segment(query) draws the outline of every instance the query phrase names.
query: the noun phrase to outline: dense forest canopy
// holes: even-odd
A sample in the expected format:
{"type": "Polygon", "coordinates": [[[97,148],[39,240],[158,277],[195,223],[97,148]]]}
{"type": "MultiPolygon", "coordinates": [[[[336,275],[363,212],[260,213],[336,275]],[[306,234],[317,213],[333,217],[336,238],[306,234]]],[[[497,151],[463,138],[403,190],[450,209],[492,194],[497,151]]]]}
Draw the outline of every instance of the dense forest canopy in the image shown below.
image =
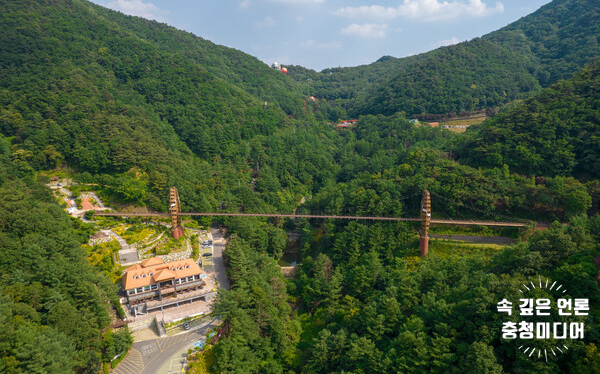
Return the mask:
{"type": "Polygon", "coordinates": [[[574,175],[586,179],[596,179],[600,172],[600,60],[596,60],[569,80],[561,81],[522,103],[480,126],[476,127],[462,147],[465,157],[471,164],[488,166],[509,165],[512,170],[529,175],[553,176],[557,175],[568,176],[574,175]]]}
{"type": "Polygon", "coordinates": [[[598,60],[576,72],[598,56],[598,4],[580,0],[557,0],[504,29],[474,40],[404,59],[386,57],[368,66],[317,71],[291,66],[287,77],[252,57],[161,24],[111,11],[82,0],[19,0],[0,3],[0,234],[1,372],[92,372],[128,343],[126,334],[106,334],[109,301],[115,304],[116,289],[86,262],[80,244],[88,239],[80,221],[71,221],[37,180],[42,171],[70,175],[75,181],[91,184],[110,204],[137,205],[166,212],[168,189],[177,185],[184,211],[283,212],[394,216],[417,216],[422,189],[432,192],[434,218],[519,219],[557,222],[544,232],[522,229],[517,245],[491,248],[442,243],[424,259],[417,258],[418,236],[409,223],[223,218],[231,237],[225,254],[233,287],[220,293],[214,309],[227,321],[227,332],[214,349],[214,372],[257,373],[340,373],[437,372],[592,373],[600,371],[597,288],[593,258],[600,254],[600,184],[598,176],[598,60]],[[501,319],[494,309],[499,300],[517,293],[517,285],[538,274],[569,285],[569,296],[591,299],[584,340],[577,341],[563,360],[533,363],[500,338],[501,319]],[[409,121],[405,115],[467,111],[501,106],[519,98],[501,114],[463,135],[409,121]],[[277,264],[286,249],[290,229],[300,234],[298,278],[284,281],[277,264]],[[331,123],[351,115],[361,116],[353,128],[339,129],[331,123]]]}
{"type": "Polygon", "coordinates": [[[0,339],[0,373],[85,373],[98,372],[102,361],[107,362],[115,356],[115,343],[119,353],[128,343],[129,335],[125,331],[115,334],[105,330],[110,321],[109,309],[111,305],[118,305],[117,289],[111,282],[88,264],[85,252],[81,246],[89,237],[85,230],[78,230],[80,223],[69,218],[44,185],[34,180],[31,171],[23,171],[16,162],[11,161],[10,149],[6,141],[0,139],[0,339]]]}

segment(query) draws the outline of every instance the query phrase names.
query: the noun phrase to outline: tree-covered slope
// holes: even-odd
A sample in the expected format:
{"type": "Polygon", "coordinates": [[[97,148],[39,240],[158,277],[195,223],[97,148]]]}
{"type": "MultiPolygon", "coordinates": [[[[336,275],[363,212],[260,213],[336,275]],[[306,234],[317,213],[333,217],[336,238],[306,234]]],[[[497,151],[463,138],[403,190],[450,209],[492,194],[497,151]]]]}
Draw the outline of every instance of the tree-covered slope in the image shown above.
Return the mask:
{"type": "Polygon", "coordinates": [[[530,15],[499,30],[471,41],[437,49],[420,55],[397,59],[388,57],[381,59],[373,64],[349,68],[327,69],[320,73],[292,67],[290,75],[311,87],[313,95],[329,99],[342,99],[349,101],[344,105],[352,115],[367,114],[391,114],[402,110],[409,115],[428,113],[443,114],[474,110],[501,105],[516,99],[526,97],[559,79],[569,77],[600,54],[598,39],[600,32],[599,8],[597,2],[581,0],[555,0],[530,15]]]}
{"type": "Polygon", "coordinates": [[[425,55],[420,55],[400,59],[388,56],[384,56],[372,64],[355,67],[347,67],[329,68],[319,72],[299,66],[292,66],[288,67],[288,75],[297,81],[306,85],[310,94],[320,99],[332,100],[341,99],[346,100],[354,98],[370,87],[380,85],[387,81],[399,71],[421,60],[425,55]]]}
{"type": "Polygon", "coordinates": [[[561,81],[515,107],[474,129],[460,151],[465,159],[472,164],[480,166],[495,166],[506,164],[514,171],[525,174],[550,176],[559,175],[566,176],[573,175],[587,179],[597,177],[600,173],[600,60],[596,60],[577,74],[572,79],[561,81]]]}
{"type": "Polygon", "coordinates": [[[528,373],[596,373],[600,368],[597,333],[597,315],[590,311],[600,302],[594,278],[597,272],[592,260],[599,250],[597,230],[600,219],[580,217],[571,221],[570,226],[556,225],[545,231],[538,231],[527,241],[495,251],[494,255],[486,255],[483,248],[469,251],[467,244],[433,250],[425,258],[411,257],[410,253],[417,255],[415,238],[400,225],[370,224],[357,222],[330,224],[323,235],[307,241],[312,245],[306,252],[296,281],[288,288],[305,314],[301,317],[304,341],[300,341],[302,366],[296,372],[308,374],[325,373],[528,373]],[[522,297],[517,290],[528,279],[535,279],[540,276],[568,287],[568,298],[589,298],[590,312],[585,319],[586,339],[569,341],[569,352],[557,358],[533,360],[519,351],[520,342],[502,339],[502,323],[507,320],[497,310],[498,300],[522,297]]]}
{"type": "Polygon", "coordinates": [[[271,102],[279,106],[288,114],[301,115],[301,110],[304,98],[301,93],[303,87],[277,70],[272,69],[258,59],[238,50],[221,46],[187,32],[181,31],[165,24],[147,20],[142,18],[128,16],[104,8],[89,4],[90,9],[105,22],[121,25],[129,32],[142,39],[151,43],[164,51],[176,54],[193,62],[200,65],[209,72],[216,76],[245,90],[260,100],[271,102]]]}
{"type": "Polygon", "coordinates": [[[597,1],[575,0],[555,0],[541,8],[536,12],[482,38],[508,47],[512,45],[516,47],[520,44],[514,40],[522,40],[523,52],[530,52],[540,65],[535,74],[541,85],[545,87],[562,79],[568,78],[600,54],[599,40],[600,34],[600,5],[597,1]]]}
{"type": "Polygon", "coordinates": [[[530,74],[537,67],[528,56],[516,53],[510,48],[481,39],[475,39],[470,41],[432,51],[422,60],[396,72],[395,77],[367,91],[356,100],[354,111],[358,113],[376,113],[391,114],[397,111],[403,111],[409,115],[425,113],[446,113],[477,110],[482,108],[498,106],[520,97],[539,88],[538,81],[530,74]]]}
{"type": "Polygon", "coordinates": [[[233,76],[218,75],[208,70],[227,71],[216,64],[222,57],[201,51],[203,46],[213,50],[225,50],[183,32],[147,21],[122,15],[79,0],[5,2],[1,3],[0,26],[4,30],[0,37],[0,82],[1,127],[4,135],[13,137],[13,144],[23,149],[23,155],[35,167],[51,167],[63,159],[80,170],[92,172],[123,171],[135,166],[145,168],[169,163],[176,157],[183,158],[190,150],[202,157],[211,157],[218,153],[225,154],[230,146],[258,134],[268,135],[282,125],[286,118],[285,113],[276,102],[278,98],[287,103],[288,114],[302,113],[302,103],[295,99],[294,91],[285,89],[284,77],[264,65],[258,68],[256,59],[230,50],[220,53],[236,55],[239,65],[233,76]],[[188,49],[184,42],[177,47],[164,47],[179,37],[192,44],[188,49]],[[265,108],[261,90],[269,93],[268,99],[274,98],[265,108]],[[177,52],[177,48],[187,50],[192,56],[177,52]],[[144,31],[153,36],[153,40],[145,39],[144,31]],[[211,61],[212,65],[199,60],[201,56],[211,61]],[[166,35],[161,42],[154,40],[166,35]]]}
{"type": "Polygon", "coordinates": [[[0,140],[0,373],[46,373],[50,374],[89,373],[98,372],[102,360],[108,362],[118,353],[127,348],[128,334],[124,331],[117,334],[116,340],[124,344],[115,352],[113,332],[105,332],[110,321],[108,301],[118,306],[117,290],[110,281],[95,270],[87,263],[86,254],[80,245],[89,238],[80,235],[73,229],[77,222],[71,221],[54,199],[46,187],[35,181],[31,173],[21,170],[20,166],[11,160],[11,152],[4,138],[0,140]]]}

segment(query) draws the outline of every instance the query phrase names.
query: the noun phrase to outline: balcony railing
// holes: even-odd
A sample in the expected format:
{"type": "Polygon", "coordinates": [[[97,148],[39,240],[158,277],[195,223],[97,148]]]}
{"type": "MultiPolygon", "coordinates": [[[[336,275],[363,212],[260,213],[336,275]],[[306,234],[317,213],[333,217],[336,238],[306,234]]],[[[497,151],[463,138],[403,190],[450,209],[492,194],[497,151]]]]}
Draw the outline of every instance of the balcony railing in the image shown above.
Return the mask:
{"type": "Polygon", "coordinates": [[[161,294],[165,294],[170,293],[175,291],[175,288],[172,286],[168,286],[170,287],[162,287],[161,290],[161,294]]]}
{"type": "Polygon", "coordinates": [[[191,287],[199,286],[203,286],[204,285],[204,281],[200,280],[195,280],[197,281],[193,281],[179,284],[178,286],[177,284],[177,291],[187,289],[191,287]]]}
{"type": "Polygon", "coordinates": [[[130,301],[142,299],[156,296],[157,294],[158,296],[158,291],[156,290],[149,290],[151,291],[147,291],[140,293],[132,295],[128,295],[128,298],[130,301]]]}

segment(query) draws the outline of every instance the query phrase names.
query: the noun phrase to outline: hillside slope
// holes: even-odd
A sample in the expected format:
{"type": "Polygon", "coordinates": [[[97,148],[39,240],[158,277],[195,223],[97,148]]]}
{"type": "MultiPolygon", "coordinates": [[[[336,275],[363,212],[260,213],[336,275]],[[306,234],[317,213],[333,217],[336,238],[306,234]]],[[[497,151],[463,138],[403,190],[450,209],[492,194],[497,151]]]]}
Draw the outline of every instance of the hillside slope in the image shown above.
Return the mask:
{"type": "Polygon", "coordinates": [[[461,153],[464,159],[474,165],[491,167],[506,164],[514,171],[525,174],[551,176],[557,175],[568,176],[573,175],[584,178],[597,177],[600,173],[600,58],[578,73],[571,79],[559,82],[519,105],[473,129],[470,133],[470,139],[464,143],[461,153]]]}
{"type": "Polygon", "coordinates": [[[106,330],[111,320],[108,308],[119,305],[116,286],[90,266],[86,259],[86,254],[81,244],[88,241],[89,235],[85,230],[73,230],[83,224],[70,219],[45,186],[35,180],[31,172],[20,170],[18,162],[12,161],[10,148],[4,139],[0,139],[0,342],[0,373],[94,373],[100,371],[102,362],[109,362],[116,353],[128,349],[129,333],[124,331],[114,334],[106,330]]]}
{"type": "Polygon", "coordinates": [[[299,93],[293,89],[291,80],[249,56],[202,40],[167,26],[113,12],[81,0],[38,1],[3,2],[0,9],[0,26],[4,30],[0,37],[0,125],[3,135],[11,137],[14,146],[23,149],[23,157],[35,168],[51,167],[63,160],[82,171],[94,173],[127,170],[133,167],[146,168],[194,153],[204,158],[226,153],[228,146],[258,134],[268,135],[284,123],[288,115],[301,114],[302,104],[299,93]],[[236,69],[224,69],[226,55],[234,56],[236,69]],[[176,39],[183,39],[183,43],[170,43],[176,39]]]}
{"type": "Polygon", "coordinates": [[[161,50],[175,54],[201,66],[213,75],[239,87],[261,100],[266,100],[277,104],[288,114],[299,115],[303,104],[302,86],[295,81],[287,78],[280,72],[269,67],[261,61],[254,57],[235,49],[217,45],[212,42],[164,24],[136,17],[132,17],[104,8],[89,4],[97,15],[107,22],[115,23],[123,26],[132,34],[141,39],[151,43],[161,50]]]}
{"type": "Polygon", "coordinates": [[[560,80],[568,78],[600,54],[599,40],[600,36],[600,2],[596,1],[568,0],[556,0],[541,8],[536,12],[517,21],[495,32],[490,33],[482,38],[505,46],[522,45],[520,53],[532,54],[539,63],[535,76],[544,88],[560,80]],[[514,40],[522,40],[524,44],[519,43],[514,40]]]}

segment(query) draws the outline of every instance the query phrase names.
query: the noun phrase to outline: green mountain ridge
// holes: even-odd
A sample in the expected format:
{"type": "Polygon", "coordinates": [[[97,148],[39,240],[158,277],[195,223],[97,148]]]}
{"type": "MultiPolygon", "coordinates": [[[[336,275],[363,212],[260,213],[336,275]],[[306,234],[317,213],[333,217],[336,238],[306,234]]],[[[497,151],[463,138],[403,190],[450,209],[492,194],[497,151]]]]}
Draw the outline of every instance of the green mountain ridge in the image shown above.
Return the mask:
{"type": "Polygon", "coordinates": [[[331,100],[337,99],[348,100],[344,105],[352,116],[363,114],[392,114],[403,110],[407,115],[456,113],[500,106],[514,100],[525,98],[560,79],[568,78],[600,54],[598,39],[600,35],[599,7],[597,1],[568,0],[555,0],[529,15],[499,30],[473,40],[438,49],[418,55],[399,59],[387,57],[369,65],[348,68],[326,69],[319,73],[291,67],[289,75],[310,86],[314,95],[331,100]]]}
{"type": "MultiPolygon", "coordinates": [[[[108,176],[102,183],[115,186],[115,192],[125,190],[119,186],[154,186],[154,192],[120,193],[127,202],[144,202],[162,210],[165,204],[160,196],[166,194],[165,185],[178,185],[193,196],[195,187],[208,179],[207,161],[232,155],[238,147],[258,135],[267,136],[290,124],[294,117],[313,122],[316,108],[306,109],[301,88],[293,81],[253,57],[232,49],[219,46],[163,24],[121,14],[81,0],[2,2],[1,7],[0,26],[4,30],[0,38],[0,132],[11,141],[15,159],[23,169],[49,169],[67,165],[90,180],[98,174],[118,175],[136,168],[147,174],[145,181],[132,182],[128,176],[114,181],[108,176]]],[[[199,205],[191,197],[189,203],[199,205]]]]}
{"type": "Polygon", "coordinates": [[[600,34],[600,26],[599,19],[600,13],[598,1],[561,0],[552,2],[542,7],[537,11],[499,30],[481,37],[500,44],[509,44],[511,40],[520,39],[524,42],[519,49],[521,53],[529,53],[542,65],[536,72],[536,77],[539,81],[541,86],[545,87],[556,82],[560,79],[568,78],[600,54],[599,40],[600,34]]]}
{"type": "MultiPolygon", "coordinates": [[[[123,171],[133,166],[143,167],[162,158],[170,151],[189,153],[188,148],[203,157],[212,157],[216,143],[225,136],[237,142],[257,134],[268,134],[285,122],[286,116],[277,104],[275,96],[289,103],[288,114],[293,115],[294,105],[302,111],[302,101],[282,83],[282,75],[247,55],[242,56],[248,61],[245,67],[238,66],[236,73],[220,77],[208,71],[210,65],[166,48],[170,41],[160,43],[143,38],[117,24],[121,23],[150,28],[148,34],[180,36],[190,39],[188,34],[142,19],[124,16],[83,1],[74,0],[54,2],[12,2],[4,4],[1,21],[2,28],[0,66],[3,114],[2,130],[5,135],[12,136],[36,157],[47,145],[54,145],[69,163],[83,171],[101,172],[120,164],[123,171]],[[139,137],[140,144],[126,147],[118,145],[128,137],[139,137]],[[258,97],[226,79],[245,82],[244,87],[262,96],[258,97]],[[242,79],[241,74],[254,77],[255,81],[242,79]],[[119,122],[121,126],[108,126],[109,122],[119,122]],[[263,109],[264,102],[273,99],[271,103],[263,109]],[[154,148],[146,145],[156,141],[154,148]],[[270,92],[266,98],[261,92],[270,92]],[[94,135],[92,141],[85,135],[94,135]]],[[[202,47],[241,56],[241,54],[193,37],[185,50],[200,55],[202,47]]],[[[206,54],[205,60],[219,61],[224,59],[206,54]]],[[[212,70],[232,71],[214,64],[212,70]]]]}
{"type": "Polygon", "coordinates": [[[264,63],[256,58],[233,48],[221,46],[187,32],[179,30],[168,25],[136,17],[129,16],[90,4],[94,12],[108,22],[127,25],[127,30],[139,38],[149,42],[164,51],[178,55],[200,65],[209,72],[225,81],[240,87],[260,100],[273,101],[289,114],[300,115],[299,110],[304,99],[300,93],[301,87],[294,81],[286,78],[280,72],[269,67],[264,63]]]}

